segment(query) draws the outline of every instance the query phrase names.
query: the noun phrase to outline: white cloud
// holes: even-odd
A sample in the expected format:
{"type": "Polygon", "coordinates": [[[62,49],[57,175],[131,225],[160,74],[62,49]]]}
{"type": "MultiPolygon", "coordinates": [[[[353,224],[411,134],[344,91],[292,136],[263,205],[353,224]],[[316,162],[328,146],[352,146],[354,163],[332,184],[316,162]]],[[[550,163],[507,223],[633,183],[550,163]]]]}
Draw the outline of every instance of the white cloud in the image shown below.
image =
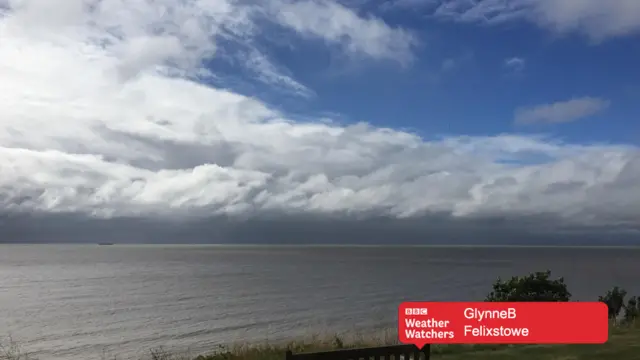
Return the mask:
{"type": "Polygon", "coordinates": [[[200,0],[164,0],[142,1],[108,0],[70,0],[54,6],[47,0],[9,0],[2,23],[4,31],[11,35],[67,46],[71,43],[98,44],[104,48],[114,62],[114,68],[125,81],[141,72],[161,68],[167,74],[195,77],[214,76],[200,67],[200,62],[213,56],[239,64],[257,75],[256,80],[306,97],[314,92],[292,78],[288,71],[275,63],[255,45],[266,40],[257,24],[271,21],[290,29],[298,36],[305,37],[312,35],[329,43],[340,43],[346,50],[375,59],[394,60],[404,64],[412,57],[410,45],[414,37],[400,29],[393,29],[377,18],[363,18],[351,10],[340,5],[309,0],[292,3],[284,0],[247,2],[232,0],[223,0],[211,2],[200,0]],[[221,41],[234,46],[217,46],[221,41]]]}
{"type": "Polygon", "coordinates": [[[441,70],[446,72],[455,70],[460,68],[464,65],[473,61],[474,55],[472,52],[468,52],[460,56],[449,58],[444,59],[441,64],[441,70]]]}
{"type": "Polygon", "coordinates": [[[380,9],[384,11],[392,10],[416,8],[421,8],[427,5],[433,5],[435,0],[387,0],[380,5],[380,9]]]}
{"type": "Polygon", "coordinates": [[[524,19],[550,31],[562,34],[572,32],[582,33],[595,41],[600,41],[608,38],[628,35],[640,32],[640,3],[636,0],[611,0],[607,1],[595,0],[481,0],[477,1],[461,0],[439,0],[439,5],[435,12],[436,16],[468,22],[499,23],[507,21],[524,19]]]}
{"type": "Polygon", "coordinates": [[[521,72],[525,67],[526,63],[524,59],[522,58],[517,57],[513,57],[504,60],[504,65],[512,71],[517,72],[521,72]]]}
{"type": "MultiPolygon", "coordinates": [[[[127,215],[133,216],[242,215],[280,211],[303,214],[379,214],[400,217],[418,216],[430,212],[443,212],[462,218],[494,214],[525,215],[547,213],[569,221],[592,224],[626,224],[637,228],[640,199],[640,155],[635,147],[612,145],[573,145],[536,137],[509,135],[490,137],[452,137],[428,141],[409,133],[362,124],[344,126],[330,122],[299,122],[253,98],[210,87],[179,76],[200,71],[196,60],[204,54],[224,51],[210,41],[211,35],[242,39],[257,31],[250,19],[251,8],[238,9],[233,2],[162,2],[170,15],[158,17],[163,7],[144,2],[103,0],[91,15],[72,6],[40,21],[46,11],[29,2],[31,8],[0,20],[0,207],[1,211],[58,213],[71,212],[104,216],[127,215]]],[[[337,39],[354,26],[343,19],[358,19],[347,14],[345,9],[328,5],[310,5],[309,9],[341,13],[335,20],[319,13],[318,18],[301,24],[291,20],[308,11],[289,4],[296,14],[284,21],[295,29],[315,34],[337,39]]],[[[384,56],[383,23],[372,21],[373,35],[351,35],[344,45],[373,56],[384,56]]],[[[262,63],[264,76],[275,71],[262,63]]],[[[289,82],[276,76],[275,82],[289,82]]]]}
{"type": "Polygon", "coordinates": [[[275,65],[263,54],[254,48],[249,50],[246,54],[245,61],[248,66],[257,74],[259,80],[265,84],[280,85],[286,88],[293,90],[293,92],[306,97],[310,97],[316,94],[310,89],[296,81],[293,77],[286,73],[286,70],[280,69],[275,65]]]}
{"type": "Polygon", "coordinates": [[[273,14],[281,24],[287,26],[303,35],[320,38],[329,43],[342,45],[348,51],[356,55],[363,54],[375,58],[396,61],[404,65],[408,64],[413,60],[412,49],[417,43],[417,39],[411,34],[401,29],[392,29],[380,19],[359,17],[355,12],[341,4],[324,0],[312,0],[302,2],[288,1],[280,2],[273,8],[273,14]]]}
{"type": "Polygon", "coordinates": [[[604,99],[591,97],[582,97],[548,104],[544,104],[527,108],[521,108],[516,110],[515,118],[515,122],[520,124],[543,123],[561,123],[575,121],[595,114],[605,109],[610,105],[610,101],[604,99]]]}

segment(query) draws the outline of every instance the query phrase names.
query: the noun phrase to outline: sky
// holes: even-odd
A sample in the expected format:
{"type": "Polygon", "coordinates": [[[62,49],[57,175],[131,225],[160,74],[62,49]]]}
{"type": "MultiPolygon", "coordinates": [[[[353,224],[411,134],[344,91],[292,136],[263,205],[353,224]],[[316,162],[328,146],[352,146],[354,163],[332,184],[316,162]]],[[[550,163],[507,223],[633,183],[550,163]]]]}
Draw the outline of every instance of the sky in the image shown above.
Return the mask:
{"type": "Polygon", "coordinates": [[[0,235],[1,241],[84,241],[241,242],[536,243],[588,241],[602,244],[640,241],[640,70],[640,1],[634,0],[137,0],[0,0],[0,235]]]}

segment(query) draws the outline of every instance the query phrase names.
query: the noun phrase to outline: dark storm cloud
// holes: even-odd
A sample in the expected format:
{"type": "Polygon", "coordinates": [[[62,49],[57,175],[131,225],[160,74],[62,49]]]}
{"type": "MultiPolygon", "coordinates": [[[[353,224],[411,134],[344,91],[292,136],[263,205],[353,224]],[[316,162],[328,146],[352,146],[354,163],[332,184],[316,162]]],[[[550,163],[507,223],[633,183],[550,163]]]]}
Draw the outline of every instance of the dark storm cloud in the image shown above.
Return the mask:
{"type": "Polygon", "coordinates": [[[223,217],[174,221],[162,221],[140,218],[122,218],[100,219],[72,214],[24,214],[20,215],[5,215],[0,222],[0,242],[40,242],[85,243],[111,242],[122,243],[218,243],[241,244],[494,244],[628,244],[640,240],[640,232],[618,227],[568,227],[548,216],[515,217],[469,218],[456,219],[444,214],[408,219],[377,217],[361,219],[313,216],[263,217],[242,220],[237,218],[223,217]]]}

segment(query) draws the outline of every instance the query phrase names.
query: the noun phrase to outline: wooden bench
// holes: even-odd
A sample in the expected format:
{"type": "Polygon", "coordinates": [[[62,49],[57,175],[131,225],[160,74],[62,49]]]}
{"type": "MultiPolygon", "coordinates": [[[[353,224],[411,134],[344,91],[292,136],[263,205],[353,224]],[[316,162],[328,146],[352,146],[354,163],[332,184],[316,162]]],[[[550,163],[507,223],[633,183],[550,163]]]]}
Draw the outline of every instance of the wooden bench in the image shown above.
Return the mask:
{"type": "Polygon", "coordinates": [[[287,351],[285,360],[371,360],[372,357],[375,360],[429,360],[430,356],[430,345],[426,345],[421,351],[415,345],[397,345],[395,346],[375,347],[369,348],[347,349],[322,352],[304,353],[293,354],[291,351],[287,351]]]}

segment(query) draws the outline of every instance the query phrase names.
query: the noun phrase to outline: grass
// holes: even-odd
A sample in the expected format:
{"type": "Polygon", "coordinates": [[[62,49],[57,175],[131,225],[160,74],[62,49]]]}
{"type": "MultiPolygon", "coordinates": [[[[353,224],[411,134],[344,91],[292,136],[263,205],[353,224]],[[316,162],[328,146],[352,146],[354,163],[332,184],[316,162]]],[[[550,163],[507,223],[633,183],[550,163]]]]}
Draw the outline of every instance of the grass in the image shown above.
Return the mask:
{"type": "Polygon", "coordinates": [[[614,328],[607,343],[599,345],[531,345],[509,346],[496,346],[492,349],[477,349],[469,351],[454,351],[433,356],[432,359],[451,360],[505,360],[509,359],[528,360],[631,360],[640,360],[640,326],[636,325],[614,328]]]}
{"type": "Polygon", "coordinates": [[[30,357],[28,353],[24,352],[10,337],[8,343],[9,344],[5,345],[0,343],[0,360],[35,360],[30,357]]]}
{"type": "MultiPolygon", "coordinates": [[[[640,360],[640,322],[639,324],[612,327],[610,338],[606,344],[598,345],[436,345],[432,346],[431,359],[440,360],[583,360],[640,360]]],[[[210,354],[197,357],[196,360],[283,360],[285,351],[290,348],[294,353],[319,351],[374,346],[379,346],[397,344],[397,336],[389,335],[373,340],[366,341],[362,339],[348,342],[336,336],[332,339],[321,341],[316,340],[299,343],[294,343],[284,346],[275,346],[267,345],[249,346],[221,347],[210,354]]],[[[166,352],[157,357],[152,357],[152,360],[183,360],[172,356],[166,352]]]]}
{"type": "MultiPolygon", "coordinates": [[[[640,322],[633,325],[618,326],[612,327],[609,340],[606,344],[598,345],[433,345],[431,349],[431,359],[438,360],[582,360],[640,360],[640,322]]],[[[391,345],[397,344],[397,336],[392,332],[385,332],[379,336],[366,338],[362,335],[350,338],[336,336],[328,337],[311,337],[308,341],[291,343],[284,345],[272,345],[268,344],[248,345],[219,346],[209,353],[196,357],[172,353],[161,348],[151,350],[145,360],[284,360],[284,354],[289,349],[296,353],[322,351],[350,348],[391,345]]],[[[8,345],[0,346],[0,360],[37,360],[23,352],[13,341],[8,345]]],[[[103,360],[119,360],[119,358],[103,356],[103,360]]]]}

